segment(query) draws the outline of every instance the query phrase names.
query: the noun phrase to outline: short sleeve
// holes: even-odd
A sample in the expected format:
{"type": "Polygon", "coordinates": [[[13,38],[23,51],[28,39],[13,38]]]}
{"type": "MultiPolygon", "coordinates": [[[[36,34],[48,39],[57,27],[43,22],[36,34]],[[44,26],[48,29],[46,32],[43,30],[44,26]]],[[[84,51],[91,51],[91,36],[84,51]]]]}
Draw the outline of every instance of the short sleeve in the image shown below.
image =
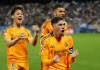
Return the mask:
{"type": "Polygon", "coordinates": [[[11,38],[11,34],[9,29],[5,29],[7,30],[4,30],[4,40],[6,40],[8,38],[12,39],[11,38]]]}
{"type": "Polygon", "coordinates": [[[31,37],[32,38],[31,32],[27,29],[26,29],[28,41],[31,37]]]}

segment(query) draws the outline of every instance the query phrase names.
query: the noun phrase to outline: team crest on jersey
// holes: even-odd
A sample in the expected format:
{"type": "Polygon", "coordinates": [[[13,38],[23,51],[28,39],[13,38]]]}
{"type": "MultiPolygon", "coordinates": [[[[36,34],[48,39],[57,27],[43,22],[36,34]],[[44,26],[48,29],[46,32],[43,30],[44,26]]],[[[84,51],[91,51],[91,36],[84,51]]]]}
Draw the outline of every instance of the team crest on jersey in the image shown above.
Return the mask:
{"type": "Polygon", "coordinates": [[[66,46],[67,48],[68,45],[66,41],[64,44],[64,46],[66,46]]]}
{"type": "Polygon", "coordinates": [[[49,48],[55,48],[55,46],[53,45],[49,48]]]}
{"type": "Polygon", "coordinates": [[[11,36],[15,36],[15,34],[13,33],[11,33],[11,36]]]}
{"type": "Polygon", "coordinates": [[[10,67],[11,69],[9,70],[16,70],[16,64],[14,63],[10,65],[10,67]]]}
{"type": "Polygon", "coordinates": [[[28,36],[31,37],[30,33],[28,36]]]}

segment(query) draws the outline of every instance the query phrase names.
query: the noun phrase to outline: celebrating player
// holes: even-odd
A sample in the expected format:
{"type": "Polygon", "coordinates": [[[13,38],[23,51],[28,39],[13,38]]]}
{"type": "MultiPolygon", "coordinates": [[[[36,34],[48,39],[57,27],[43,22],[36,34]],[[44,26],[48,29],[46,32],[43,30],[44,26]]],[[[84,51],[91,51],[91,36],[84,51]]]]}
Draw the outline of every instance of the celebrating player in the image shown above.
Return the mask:
{"type": "MultiPolygon", "coordinates": [[[[54,6],[53,9],[53,16],[55,17],[59,16],[57,17],[63,17],[64,19],[66,15],[64,6],[60,4],[58,4],[54,6]]],[[[52,30],[51,19],[46,20],[42,25],[41,30],[41,37],[42,37],[47,34],[51,32],[52,32],[52,30]]],[[[68,24],[66,23],[64,27],[64,31],[66,31],[68,28],[68,24]]]]}
{"type": "Polygon", "coordinates": [[[41,44],[42,44],[44,48],[42,49],[40,55],[41,53],[41,57],[42,63],[41,70],[70,70],[70,65],[73,61],[74,62],[75,57],[78,55],[78,51],[77,50],[73,51],[73,40],[71,36],[65,35],[64,35],[63,31],[64,33],[65,22],[63,18],[61,17],[56,17],[52,19],[51,22],[51,23],[53,27],[53,31],[45,36],[43,36],[41,40],[41,44]]]}
{"type": "Polygon", "coordinates": [[[24,9],[22,5],[17,5],[13,7],[11,11],[12,23],[12,25],[7,28],[4,32],[4,36],[7,47],[7,62],[8,70],[29,70],[28,61],[28,55],[26,43],[28,42],[34,46],[35,46],[37,42],[39,28],[37,27],[39,26],[35,26],[31,28],[33,29],[35,34],[34,39],[32,36],[29,30],[25,28],[22,26],[23,19],[25,12],[24,14],[24,9]]]}

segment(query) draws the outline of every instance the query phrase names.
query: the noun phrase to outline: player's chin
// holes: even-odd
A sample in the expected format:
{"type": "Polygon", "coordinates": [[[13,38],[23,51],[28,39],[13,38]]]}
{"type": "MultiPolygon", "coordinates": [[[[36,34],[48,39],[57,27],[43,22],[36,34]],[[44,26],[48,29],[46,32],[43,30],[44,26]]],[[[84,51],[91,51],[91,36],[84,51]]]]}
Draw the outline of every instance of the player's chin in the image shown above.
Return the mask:
{"type": "Polygon", "coordinates": [[[65,16],[66,15],[61,15],[59,16],[64,18],[65,16]]]}
{"type": "Polygon", "coordinates": [[[65,33],[61,33],[61,36],[65,35],[63,34],[65,33]]]}
{"type": "Polygon", "coordinates": [[[64,34],[64,32],[61,32],[62,37],[64,34]]]}
{"type": "Polygon", "coordinates": [[[65,34],[62,32],[60,32],[59,35],[62,36],[65,34]]]}
{"type": "Polygon", "coordinates": [[[18,24],[22,24],[22,21],[18,21],[18,24]]]}

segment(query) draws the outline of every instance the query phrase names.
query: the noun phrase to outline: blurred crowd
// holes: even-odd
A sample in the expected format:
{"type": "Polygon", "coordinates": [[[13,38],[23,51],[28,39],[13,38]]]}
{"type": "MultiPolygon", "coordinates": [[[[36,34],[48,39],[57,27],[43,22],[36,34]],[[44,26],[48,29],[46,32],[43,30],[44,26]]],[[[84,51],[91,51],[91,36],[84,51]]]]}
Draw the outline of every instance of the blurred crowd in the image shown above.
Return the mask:
{"type": "MultiPolygon", "coordinates": [[[[84,2],[86,3],[71,1],[73,2],[67,3],[69,2],[60,2],[61,3],[60,4],[64,5],[64,6],[66,10],[66,17],[65,17],[67,24],[68,22],[69,28],[69,32],[70,30],[77,33],[79,32],[83,33],[81,32],[100,32],[100,1],[98,0],[99,1],[84,2]]],[[[48,4],[33,3],[29,3],[21,4],[24,6],[25,10],[25,15],[24,19],[25,19],[23,22],[25,26],[30,26],[36,24],[40,26],[41,26],[43,22],[47,19],[52,18],[52,8],[54,5],[59,3],[59,2],[55,2],[52,1],[48,4]]],[[[10,13],[12,6],[10,5],[3,5],[5,6],[0,6],[0,26],[6,26],[11,25],[11,20],[12,22],[11,18],[10,13]]]]}

